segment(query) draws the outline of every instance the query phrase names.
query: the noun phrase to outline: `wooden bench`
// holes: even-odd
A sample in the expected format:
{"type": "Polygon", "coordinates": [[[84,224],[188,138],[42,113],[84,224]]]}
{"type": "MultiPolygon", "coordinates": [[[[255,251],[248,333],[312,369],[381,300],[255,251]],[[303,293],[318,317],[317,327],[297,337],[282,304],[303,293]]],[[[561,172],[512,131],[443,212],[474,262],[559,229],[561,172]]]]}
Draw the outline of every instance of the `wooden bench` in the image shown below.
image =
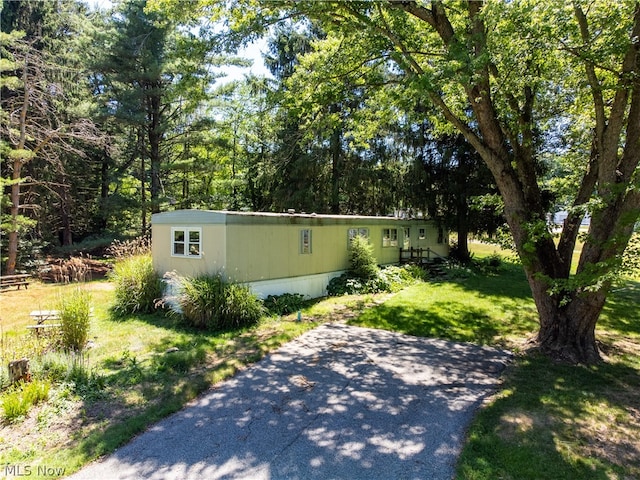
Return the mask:
{"type": "Polygon", "coordinates": [[[30,316],[38,325],[42,324],[46,321],[51,320],[59,320],[59,310],[37,310],[30,312],[30,316]]]}
{"type": "Polygon", "coordinates": [[[40,333],[41,331],[45,331],[51,329],[56,329],[61,327],[63,325],[59,324],[38,324],[34,325],[28,325],[26,328],[31,330],[36,333],[36,335],[40,333]]]}
{"type": "Polygon", "coordinates": [[[17,290],[22,286],[24,286],[26,290],[30,281],[31,276],[28,274],[16,274],[14,275],[5,275],[0,277],[0,289],[7,288],[13,286],[17,286],[17,290]]]}

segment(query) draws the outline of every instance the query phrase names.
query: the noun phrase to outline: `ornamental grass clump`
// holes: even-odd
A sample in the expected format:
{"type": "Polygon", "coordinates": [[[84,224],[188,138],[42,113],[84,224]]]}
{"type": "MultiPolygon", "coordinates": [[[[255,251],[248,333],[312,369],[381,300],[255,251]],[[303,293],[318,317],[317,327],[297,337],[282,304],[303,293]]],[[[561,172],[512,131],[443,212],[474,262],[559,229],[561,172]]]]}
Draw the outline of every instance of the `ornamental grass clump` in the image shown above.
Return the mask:
{"type": "Polygon", "coordinates": [[[3,417],[6,422],[13,422],[27,415],[31,407],[48,399],[51,384],[47,381],[33,380],[32,382],[26,383],[21,383],[16,386],[14,390],[5,394],[0,402],[2,406],[3,417]]]}
{"type": "Polygon", "coordinates": [[[265,311],[263,304],[258,298],[248,287],[224,280],[221,275],[205,275],[200,277],[182,279],[181,285],[177,297],[177,304],[183,321],[192,327],[214,330],[241,328],[255,324],[264,315],[265,311]]]}
{"type": "Polygon", "coordinates": [[[79,352],[83,350],[86,344],[89,332],[91,312],[91,295],[87,292],[81,289],[75,289],[71,294],[59,300],[58,308],[61,327],[61,342],[64,350],[69,351],[79,352]]]}
{"type": "Polygon", "coordinates": [[[136,313],[150,313],[155,310],[157,301],[162,297],[163,287],[161,276],[153,268],[151,254],[126,257],[116,263],[110,277],[115,284],[115,292],[114,311],[121,315],[136,313]]]}

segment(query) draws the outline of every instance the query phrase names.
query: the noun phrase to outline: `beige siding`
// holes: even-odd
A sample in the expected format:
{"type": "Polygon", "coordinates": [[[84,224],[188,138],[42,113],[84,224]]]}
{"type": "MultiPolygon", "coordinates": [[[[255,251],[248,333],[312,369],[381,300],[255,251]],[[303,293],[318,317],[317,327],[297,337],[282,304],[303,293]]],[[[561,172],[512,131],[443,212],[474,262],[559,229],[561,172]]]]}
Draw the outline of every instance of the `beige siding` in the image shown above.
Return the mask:
{"type": "Polygon", "coordinates": [[[152,251],[154,268],[162,274],[173,271],[186,276],[195,276],[203,274],[224,271],[226,263],[226,233],[224,224],[209,225],[177,223],[175,224],[154,224],[152,230],[152,251]],[[200,258],[187,258],[172,255],[172,227],[200,227],[202,231],[202,254],[200,258]]]}
{"type": "Polygon", "coordinates": [[[381,217],[360,217],[317,215],[295,215],[184,210],[153,215],[153,251],[154,267],[161,273],[175,270],[180,275],[193,275],[222,272],[229,278],[241,282],[267,282],[273,280],[328,274],[346,270],[348,266],[348,233],[350,228],[367,228],[377,263],[388,264],[399,262],[399,249],[404,246],[404,227],[410,228],[409,245],[414,248],[428,248],[443,256],[448,255],[447,243],[438,244],[438,228],[427,220],[403,220],[381,217]],[[201,228],[201,258],[185,258],[172,255],[172,227],[183,227],[201,228]],[[304,228],[312,231],[312,250],[311,254],[301,253],[301,232],[304,228]],[[398,246],[383,247],[383,229],[397,229],[398,246]],[[419,239],[419,228],[425,228],[425,239],[419,239]]]}
{"type": "Polygon", "coordinates": [[[238,281],[254,281],[292,277],[341,270],[347,268],[347,226],[328,226],[289,224],[278,224],[276,225],[228,225],[228,274],[238,281]],[[303,229],[311,229],[312,253],[308,254],[300,253],[301,233],[303,229]]]}

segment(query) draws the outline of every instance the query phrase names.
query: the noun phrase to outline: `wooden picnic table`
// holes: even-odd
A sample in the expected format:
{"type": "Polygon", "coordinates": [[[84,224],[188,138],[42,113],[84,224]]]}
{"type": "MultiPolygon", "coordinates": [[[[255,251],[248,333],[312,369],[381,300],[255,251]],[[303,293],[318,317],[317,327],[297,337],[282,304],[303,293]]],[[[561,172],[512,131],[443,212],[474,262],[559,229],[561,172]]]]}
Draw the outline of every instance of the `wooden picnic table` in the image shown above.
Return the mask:
{"type": "Polygon", "coordinates": [[[30,317],[39,325],[43,323],[48,320],[59,320],[59,310],[37,310],[30,313],[30,317]]]}
{"type": "Polygon", "coordinates": [[[21,286],[24,286],[27,290],[31,275],[27,274],[15,274],[13,275],[6,275],[0,276],[0,287],[4,288],[12,286],[17,286],[17,289],[20,289],[21,286]]]}
{"type": "Polygon", "coordinates": [[[32,325],[28,325],[26,328],[31,330],[37,334],[41,331],[49,329],[55,329],[61,327],[61,323],[44,323],[50,320],[59,320],[59,310],[36,310],[31,312],[30,311],[30,316],[36,323],[32,325]]]}

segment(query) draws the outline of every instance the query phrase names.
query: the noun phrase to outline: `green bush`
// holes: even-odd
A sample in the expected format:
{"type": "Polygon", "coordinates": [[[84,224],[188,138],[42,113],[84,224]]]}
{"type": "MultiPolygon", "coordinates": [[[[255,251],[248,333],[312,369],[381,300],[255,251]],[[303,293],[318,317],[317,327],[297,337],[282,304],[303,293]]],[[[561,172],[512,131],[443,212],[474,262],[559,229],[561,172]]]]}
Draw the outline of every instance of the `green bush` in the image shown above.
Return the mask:
{"type": "Polygon", "coordinates": [[[243,327],[257,323],[264,313],[264,307],[256,295],[246,286],[227,282],[219,275],[206,275],[198,277],[182,279],[177,299],[177,304],[184,322],[190,326],[215,330],[243,327]]]}
{"type": "Polygon", "coordinates": [[[354,277],[347,273],[332,279],[327,288],[328,296],[337,296],[351,294],[366,294],[386,292],[394,292],[414,283],[426,279],[426,272],[419,267],[411,265],[401,266],[389,266],[379,269],[375,277],[367,280],[354,277]]]}
{"type": "Polygon", "coordinates": [[[151,255],[138,255],[124,258],[116,263],[110,277],[115,284],[115,297],[114,308],[115,312],[121,315],[133,313],[152,313],[156,307],[157,300],[161,298],[163,289],[161,277],[153,268],[151,255]]]}
{"type": "Polygon", "coordinates": [[[269,312],[274,315],[286,315],[300,310],[304,304],[304,295],[296,293],[285,293],[280,295],[270,295],[265,299],[264,304],[269,312]]]}
{"type": "Polygon", "coordinates": [[[351,239],[349,253],[349,261],[350,267],[348,273],[352,277],[364,280],[370,280],[376,278],[379,270],[376,259],[373,254],[373,248],[366,237],[358,235],[351,239]]]}
{"type": "Polygon", "coordinates": [[[494,253],[486,257],[474,261],[474,265],[482,274],[487,275],[498,274],[502,267],[502,258],[498,253],[494,253]]]}
{"type": "Polygon", "coordinates": [[[80,289],[76,289],[68,296],[60,300],[58,307],[61,324],[61,338],[62,346],[65,350],[78,352],[83,350],[88,337],[91,312],[91,297],[89,293],[80,289]]]}

